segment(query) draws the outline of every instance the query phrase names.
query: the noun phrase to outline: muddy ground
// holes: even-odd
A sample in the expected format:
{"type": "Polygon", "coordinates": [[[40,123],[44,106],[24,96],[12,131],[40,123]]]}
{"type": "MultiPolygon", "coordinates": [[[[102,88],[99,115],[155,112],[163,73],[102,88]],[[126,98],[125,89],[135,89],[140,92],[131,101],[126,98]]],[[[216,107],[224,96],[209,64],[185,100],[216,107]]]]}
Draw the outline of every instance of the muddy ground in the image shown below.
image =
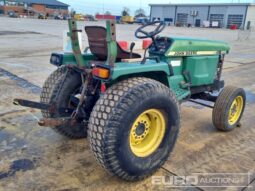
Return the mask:
{"type": "MultiPolygon", "coordinates": [[[[90,150],[87,140],[70,140],[56,133],[50,128],[37,126],[37,121],[41,116],[39,111],[15,106],[11,103],[14,98],[22,98],[34,100],[38,100],[44,80],[56,68],[48,63],[51,51],[62,51],[62,39],[63,31],[67,29],[67,23],[63,21],[53,21],[0,18],[0,146],[0,190],[10,191],[15,190],[27,191],[34,190],[160,190],[255,190],[255,120],[254,116],[255,106],[255,35],[253,31],[246,40],[248,33],[223,29],[204,29],[168,27],[163,33],[172,36],[188,36],[204,38],[215,40],[225,40],[231,44],[231,52],[226,58],[223,75],[227,84],[243,87],[247,94],[247,105],[242,121],[242,126],[231,132],[225,133],[215,130],[211,121],[212,110],[202,106],[189,103],[185,103],[181,106],[182,114],[182,120],[181,131],[175,148],[169,159],[165,164],[154,176],[175,176],[181,178],[199,173],[243,173],[245,181],[238,187],[221,188],[217,187],[200,187],[196,185],[190,185],[186,187],[170,188],[165,184],[155,185],[151,177],[143,181],[132,183],[123,181],[109,175],[96,163],[90,150]]],[[[138,25],[117,25],[118,35],[119,40],[137,41],[133,34],[138,25]]],[[[103,21],[94,23],[87,23],[87,25],[104,25],[103,21]]],[[[81,28],[83,23],[78,23],[81,28]]],[[[86,43],[85,34],[83,38],[86,43]]]]}

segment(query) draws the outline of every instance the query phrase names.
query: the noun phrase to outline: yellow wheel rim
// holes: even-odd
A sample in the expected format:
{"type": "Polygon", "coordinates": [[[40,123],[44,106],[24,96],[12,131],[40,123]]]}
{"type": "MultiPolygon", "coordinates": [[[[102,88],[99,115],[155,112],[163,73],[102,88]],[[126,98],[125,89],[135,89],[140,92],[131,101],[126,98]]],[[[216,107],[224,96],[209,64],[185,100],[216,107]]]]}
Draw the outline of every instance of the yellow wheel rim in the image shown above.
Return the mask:
{"type": "Polygon", "coordinates": [[[160,110],[154,109],[150,109],[145,111],[137,117],[133,124],[131,129],[129,138],[130,146],[131,149],[134,154],[139,157],[146,157],[153,153],[153,152],[157,150],[162,141],[163,140],[166,128],[166,122],[165,118],[163,114],[160,110]]]}
{"type": "Polygon", "coordinates": [[[239,119],[242,112],[243,106],[244,103],[243,98],[242,96],[239,96],[235,98],[231,105],[228,116],[228,121],[229,125],[232,125],[236,123],[239,119]]]}

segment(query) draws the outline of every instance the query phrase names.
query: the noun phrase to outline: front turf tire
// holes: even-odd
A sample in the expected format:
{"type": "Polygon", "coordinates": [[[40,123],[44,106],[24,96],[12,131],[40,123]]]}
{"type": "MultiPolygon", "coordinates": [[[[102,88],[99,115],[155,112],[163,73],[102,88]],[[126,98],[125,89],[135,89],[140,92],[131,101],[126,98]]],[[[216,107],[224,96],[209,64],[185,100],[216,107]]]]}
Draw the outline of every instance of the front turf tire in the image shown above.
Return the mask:
{"type": "MultiPolygon", "coordinates": [[[[110,173],[128,181],[135,181],[143,179],[152,174],[159,168],[161,167],[168,158],[175,144],[178,135],[180,124],[180,114],[178,102],[172,91],[167,87],[161,83],[151,79],[139,77],[125,80],[111,86],[97,102],[92,112],[89,123],[88,130],[88,135],[91,147],[95,157],[100,164],[110,173]],[[131,147],[130,134],[135,121],[146,111],[160,112],[159,116],[164,116],[165,126],[162,140],[156,149],[143,155],[138,152],[134,152],[131,147]]],[[[150,126],[151,129],[156,128],[155,126],[150,126]]]]}
{"type": "Polygon", "coordinates": [[[244,89],[235,87],[236,86],[226,86],[221,92],[216,100],[212,114],[212,120],[215,127],[217,129],[221,131],[225,131],[225,132],[233,130],[234,128],[238,126],[243,114],[245,107],[246,101],[246,97],[244,89]]]}

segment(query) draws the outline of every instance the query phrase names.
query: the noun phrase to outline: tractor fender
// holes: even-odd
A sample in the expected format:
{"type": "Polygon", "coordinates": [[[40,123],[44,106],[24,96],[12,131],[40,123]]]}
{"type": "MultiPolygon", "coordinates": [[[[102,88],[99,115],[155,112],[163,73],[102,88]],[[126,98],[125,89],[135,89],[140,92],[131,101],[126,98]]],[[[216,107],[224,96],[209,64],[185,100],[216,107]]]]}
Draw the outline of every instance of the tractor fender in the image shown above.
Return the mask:
{"type": "Polygon", "coordinates": [[[158,81],[162,83],[168,87],[170,87],[169,84],[168,77],[170,77],[172,73],[171,70],[172,72],[171,66],[170,66],[165,62],[160,62],[158,63],[154,61],[150,61],[143,64],[139,63],[141,62],[133,63],[116,63],[114,68],[112,70],[111,80],[110,84],[114,84],[119,81],[132,77],[145,77],[153,79],[158,81]]]}

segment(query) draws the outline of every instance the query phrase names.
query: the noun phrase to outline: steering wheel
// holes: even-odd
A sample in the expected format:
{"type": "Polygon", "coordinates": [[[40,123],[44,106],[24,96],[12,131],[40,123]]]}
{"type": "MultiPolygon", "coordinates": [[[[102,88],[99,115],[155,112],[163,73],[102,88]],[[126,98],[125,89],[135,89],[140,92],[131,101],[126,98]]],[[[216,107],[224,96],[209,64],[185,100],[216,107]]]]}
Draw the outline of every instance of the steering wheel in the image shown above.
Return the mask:
{"type": "Polygon", "coordinates": [[[163,31],[166,25],[164,22],[160,21],[152,21],[154,22],[149,22],[143,25],[136,30],[135,34],[136,38],[143,39],[147,38],[151,38],[156,49],[158,49],[155,39],[155,36],[163,31]],[[154,28],[156,29],[150,32],[145,31],[144,28],[146,28],[146,27],[155,25],[158,24],[156,28],[154,28]]]}

